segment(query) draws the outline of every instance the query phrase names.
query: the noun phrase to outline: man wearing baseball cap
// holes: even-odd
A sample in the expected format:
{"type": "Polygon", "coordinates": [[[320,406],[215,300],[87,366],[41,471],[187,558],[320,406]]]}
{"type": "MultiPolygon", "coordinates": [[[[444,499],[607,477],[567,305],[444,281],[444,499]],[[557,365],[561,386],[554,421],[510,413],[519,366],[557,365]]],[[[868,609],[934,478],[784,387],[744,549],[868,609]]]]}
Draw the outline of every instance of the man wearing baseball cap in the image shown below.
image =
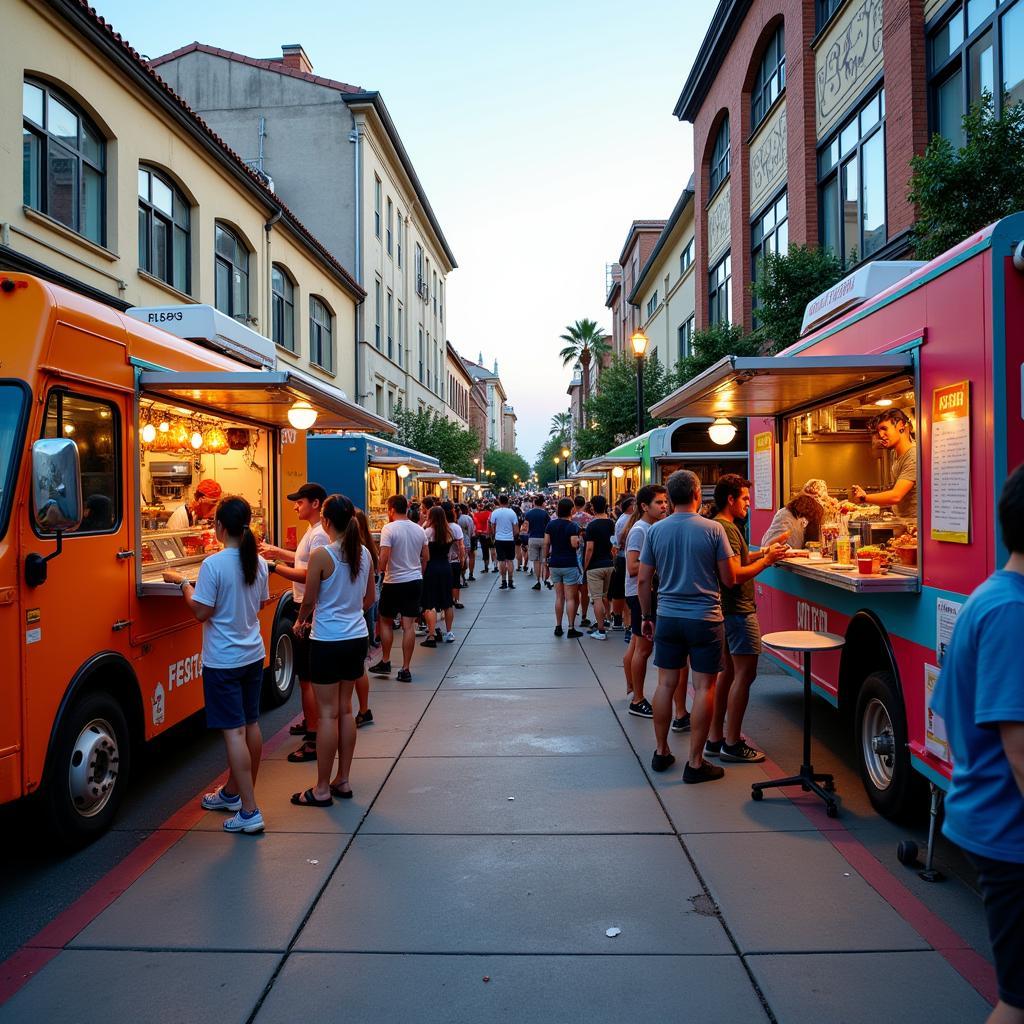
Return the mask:
{"type": "Polygon", "coordinates": [[[179,506],[167,521],[167,530],[185,530],[200,521],[212,519],[218,502],[223,494],[221,485],[208,477],[199,482],[195,487],[193,499],[179,506]]]}
{"type": "MultiPolygon", "coordinates": [[[[304,596],[307,566],[312,552],[318,548],[329,544],[329,538],[321,522],[321,507],[327,496],[326,490],[317,483],[307,482],[286,498],[295,503],[294,510],[298,519],[309,524],[295,552],[265,543],[260,546],[260,554],[267,559],[269,571],[292,582],[293,602],[296,609],[301,605],[304,596]]],[[[293,734],[303,736],[303,743],[286,758],[293,763],[314,761],[316,757],[317,706],[310,678],[308,637],[293,635],[296,671],[299,678],[304,721],[291,729],[293,734]]]]}

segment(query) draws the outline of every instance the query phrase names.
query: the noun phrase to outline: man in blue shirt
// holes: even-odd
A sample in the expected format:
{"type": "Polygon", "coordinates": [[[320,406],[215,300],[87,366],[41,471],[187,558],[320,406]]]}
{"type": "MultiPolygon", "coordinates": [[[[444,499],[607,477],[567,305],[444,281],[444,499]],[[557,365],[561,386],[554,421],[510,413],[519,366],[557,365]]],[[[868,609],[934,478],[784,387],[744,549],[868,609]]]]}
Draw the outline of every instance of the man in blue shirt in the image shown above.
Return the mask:
{"type": "Polygon", "coordinates": [[[1024,463],[1007,478],[999,503],[999,518],[1004,542],[1010,553],[1009,561],[975,590],[959,614],[933,698],[932,709],[944,719],[954,763],[952,785],[945,801],[944,834],[965,850],[977,868],[996,965],[1000,1001],[989,1019],[990,1024],[1024,1023],[1024,930],[1019,922],[1024,901],[1024,689],[1019,648],[1024,629],[1024,463]]]}
{"type": "Polygon", "coordinates": [[[536,581],[532,588],[535,592],[541,590],[541,583],[544,578],[544,541],[545,533],[550,517],[544,507],[544,497],[541,493],[534,497],[534,507],[525,513],[525,519],[528,524],[528,556],[534,570],[536,581]]]}

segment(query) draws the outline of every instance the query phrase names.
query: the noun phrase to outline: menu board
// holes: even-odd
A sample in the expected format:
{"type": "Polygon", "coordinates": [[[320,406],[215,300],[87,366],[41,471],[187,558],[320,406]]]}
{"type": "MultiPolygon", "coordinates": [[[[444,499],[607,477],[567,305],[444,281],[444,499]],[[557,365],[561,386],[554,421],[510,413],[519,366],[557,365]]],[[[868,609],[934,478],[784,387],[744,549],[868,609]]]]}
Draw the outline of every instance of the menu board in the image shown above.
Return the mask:
{"type": "Polygon", "coordinates": [[[931,536],[933,540],[964,544],[969,543],[970,519],[970,425],[969,380],[933,390],[931,445],[931,536]]]}
{"type": "Polygon", "coordinates": [[[773,437],[771,431],[755,434],[753,462],[754,509],[770,509],[774,507],[773,498],[772,475],[772,459],[773,437]]]}

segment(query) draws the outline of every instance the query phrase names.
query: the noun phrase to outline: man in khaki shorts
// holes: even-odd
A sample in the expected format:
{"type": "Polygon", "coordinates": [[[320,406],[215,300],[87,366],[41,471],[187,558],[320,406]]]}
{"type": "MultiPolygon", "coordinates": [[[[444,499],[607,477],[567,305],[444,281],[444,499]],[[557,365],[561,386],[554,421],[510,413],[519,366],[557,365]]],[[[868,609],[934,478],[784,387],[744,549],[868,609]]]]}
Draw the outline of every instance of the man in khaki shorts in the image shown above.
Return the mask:
{"type": "Polygon", "coordinates": [[[585,545],[584,568],[589,593],[594,609],[594,625],[588,634],[596,640],[607,640],[605,627],[610,608],[608,597],[614,569],[614,523],[607,514],[607,500],[600,494],[591,499],[595,517],[586,525],[584,536],[585,545]]]}
{"type": "Polygon", "coordinates": [[[528,528],[528,558],[533,568],[537,580],[531,589],[541,591],[541,584],[544,579],[544,547],[545,533],[550,517],[544,507],[544,496],[539,494],[534,497],[533,507],[526,512],[524,518],[528,528]]]}

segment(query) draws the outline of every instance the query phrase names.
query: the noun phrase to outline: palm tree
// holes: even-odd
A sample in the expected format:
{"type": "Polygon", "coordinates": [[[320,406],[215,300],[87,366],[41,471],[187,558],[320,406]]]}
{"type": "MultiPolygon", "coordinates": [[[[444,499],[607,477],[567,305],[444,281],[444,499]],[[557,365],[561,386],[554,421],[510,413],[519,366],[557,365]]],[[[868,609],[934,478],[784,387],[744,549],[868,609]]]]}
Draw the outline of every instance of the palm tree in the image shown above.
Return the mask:
{"type": "Polygon", "coordinates": [[[549,437],[554,438],[567,436],[570,430],[572,418],[570,411],[558,412],[552,416],[549,437]]]}
{"type": "Polygon", "coordinates": [[[560,339],[567,343],[559,353],[564,367],[578,362],[582,372],[583,401],[590,397],[590,367],[593,356],[599,360],[611,350],[603,330],[594,320],[584,319],[566,327],[566,333],[561,335],[560,339]]]}

